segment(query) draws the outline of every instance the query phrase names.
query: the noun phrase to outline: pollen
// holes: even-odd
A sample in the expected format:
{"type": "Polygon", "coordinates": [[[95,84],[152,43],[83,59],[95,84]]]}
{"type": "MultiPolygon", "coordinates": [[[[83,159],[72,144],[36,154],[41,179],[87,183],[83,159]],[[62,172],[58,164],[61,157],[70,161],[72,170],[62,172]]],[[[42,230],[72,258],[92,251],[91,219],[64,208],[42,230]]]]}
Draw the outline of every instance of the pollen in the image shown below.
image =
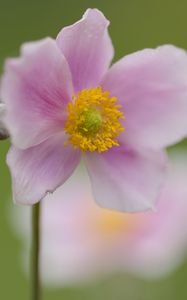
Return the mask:
{"type": "Polygon", "coordinates": [[[108,150],[114,146],[120,146],[117,138],[120,133],[125,130],[120,121],[125,118],[123,112],[120,110],[121,106],[117,102],[117,97],[110,97],[110,93],[107,91],[102,91],[102,87],[97,87],[95,88],[85,89],[77,93],[76,99],[73,98],[73,101],[68,103],[67,108],[67,117],[65,125],[65,130],[69,137],[65,144],[70,143],[76,148],[80,148],[83,152],[90,151],[90,152],[97,151],[100,153],[108,150]]]}

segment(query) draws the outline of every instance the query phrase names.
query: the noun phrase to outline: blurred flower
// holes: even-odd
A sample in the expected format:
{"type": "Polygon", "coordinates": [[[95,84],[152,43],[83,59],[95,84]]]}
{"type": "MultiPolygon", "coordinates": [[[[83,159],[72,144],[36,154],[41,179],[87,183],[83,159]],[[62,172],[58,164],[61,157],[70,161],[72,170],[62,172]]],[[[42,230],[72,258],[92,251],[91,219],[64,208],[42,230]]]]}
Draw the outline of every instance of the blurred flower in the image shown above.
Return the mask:
{"type": "MultiPolygon", "coordinates": [[[[42,263],[42,275],[45,282],[57,285],[70,284],[117,271],[130,272],[149,278],[165,275],[170,271],[184,258],[187,248],[187,191],[186,178],[187,174],[186,165],[187,161],[185,157],[173,156],[173,162],[167,182],[160,197],[157,211],[137,214],[124,214],[103,209],[95,205],[92,195],[87,174],[82,170],[78,169],[68,181],[53,195],[48,195],[46,201],[42,202],[42,251],[41,255],[42,263]]],[[[21,229],[28,242],[29,217],[28,216],[29,208],[25,207],[19,208],[14,207],[15,219],[19,234],[21,229]]]]}
{"type": "Polygon", "coordinates": [[[138,211],[153,208],[165,171],[165,159],[162,149],[167,146],[176,142],[186,135],[187,121],[187,56],[185,51],[170,45],[140,51],[125,57],[108,69],[113,56],[113,47],[107,30],[109,22],[98,9],[88,9],[81,20],[69,27],[65,27],[58,35],[56,41],[50,38],[23,45],[21,52],[21,57],[17,59],[9,59],[6,64],[2,84],[1,96],[6,106],[5,122],[12,139],[13,145],[8,155],[8,164],[12,172],[14,198],[17,203],[30,204],[35,203],[45,196],[47,192],[51,192],[64,183],[79,163],[82,155],[90,176],[95,199],[101,206],[124,211],[138,211]]]}

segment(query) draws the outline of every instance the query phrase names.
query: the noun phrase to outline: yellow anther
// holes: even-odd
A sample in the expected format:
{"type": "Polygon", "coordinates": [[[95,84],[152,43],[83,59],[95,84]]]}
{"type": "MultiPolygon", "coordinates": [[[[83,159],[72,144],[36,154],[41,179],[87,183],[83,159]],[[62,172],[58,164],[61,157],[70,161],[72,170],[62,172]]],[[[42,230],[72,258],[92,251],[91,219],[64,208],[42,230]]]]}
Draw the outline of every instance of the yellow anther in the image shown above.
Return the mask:
{"type": "Polygon", "coordinates": [[[116,138],[124,129],[120,122],[120,119],[124,119],[123,113],[119,110],[121,107],[120,105],[116,104],[117,98],[109,96],[109,92],[105,91],[104,93],[100,87],[95,87],[97,88],[87,90],[87,88],[79,92],[76,99],[73,103],[71,101],[67,106],[68,114],[65,125],[65,130],[69,137],[67,142],[72,144],[75,148],[79,147],[83,152],[88,151],[97,151],[100,153],[106,151],[114,146],[120,146],[116,138]]]}

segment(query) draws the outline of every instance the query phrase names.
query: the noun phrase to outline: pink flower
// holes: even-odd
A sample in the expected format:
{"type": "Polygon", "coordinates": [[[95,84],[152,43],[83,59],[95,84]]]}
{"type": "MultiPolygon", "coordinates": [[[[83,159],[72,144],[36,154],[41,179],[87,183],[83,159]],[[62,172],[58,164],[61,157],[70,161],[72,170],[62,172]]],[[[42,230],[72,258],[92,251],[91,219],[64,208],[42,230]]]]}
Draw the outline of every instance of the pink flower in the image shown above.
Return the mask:
{"type": "Polygon", "coordinates": [[[1,97],[6,105],[5,124],[11,136],[13,145],[8,155],[7,161],[12,174],[14,198],[16,202],[24,204],[34,204],[45,196],[47,192],[51,192],[64,183],[73,172],[83,156],[91,181],[94,195],[97,202],[102,206],[124,211],[138,211],[152,208],[158,196],[159,189],[165,172],[165,157],[163,153],[163,148],[177,142],[187,134],[187,57],[186,52],[171,45],[162,46],[155,49],[146,49],[126,56],[109,68],[113,55],[113,48],[107,29],[109,22],[98,9],[88,9],[81,20],[71,26],[63,28],[55,40],[47,38],[38,42],[28,43],[21,48],[21,58],[7,60],[5,71],[2,81],[1,97]]]}
{"type": "MultiPolygon", "coordinates": [[[[77,170],[71,178],[60,188],[52,195],[48,195],[42,207],[42,251],[41,255],[42,263],[42,275],[45,282],[58,285],[67,284],[93,278],[93,277],[107,273],[122,271],[134,273],[142,277],[156,277],[163,276],[174,269],[182,260],[185,257],[187,248],[187,200],[187,190],[186,179],[187,175],[186,164],[186,152],[182,156],[180,152],[181,157],[175,154],[172,160],[172,164],[166,185],[162,191],[156,212],[151,212],[132,214],[125,214],[114,212],[99,208],[94,202],[88,177],[84,170],[77,170]]],[[[29,220],[27,207],[19,208],[14,207],[14,220],[20,236],[20,230],[28,243],[28,232],[29,220]]]]}

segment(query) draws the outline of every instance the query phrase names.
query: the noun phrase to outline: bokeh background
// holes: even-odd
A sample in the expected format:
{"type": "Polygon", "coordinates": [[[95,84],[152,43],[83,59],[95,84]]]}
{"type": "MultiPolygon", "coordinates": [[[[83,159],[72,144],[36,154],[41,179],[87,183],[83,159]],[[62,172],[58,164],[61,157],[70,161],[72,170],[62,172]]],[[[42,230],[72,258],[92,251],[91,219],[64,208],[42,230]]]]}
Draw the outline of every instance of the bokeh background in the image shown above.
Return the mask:
{"type": "MultiPolygon", "coordinates": [[[[46,36],[55,36],[63,26],[73,23],[81,17],[86,8],[91,7],[96,7],[102,10],[109,20],[111,21],[110,32],[115,48],[115,60],[126,54],[148,47],[155,47],[162,44],[171,43],[187,49],[187,0],[181,0],[97,0],[93,1],[85,0],[35,0],[31,1],[25,0],[0,0],[0,67],[3,71],[3,62],[6,57],[10,56],[14,56],[18,54],[20,44],[26,41],[36,40],[46,36]]],[[[109,299],[144,300],[187,299],[187,287],[186,283],[187,273],[187,260],[174,271],[165,278],[154,280],[142,280],[131,275],[117,274],[111,275],[99,281],[94,281],[87,284],[75,287],[59,288],[49,288],[45,287],[43,294],[43,299],[48,299],[59,300],[65,299],[72,300],[87,299],[92,300],[109,299]]],[[[9,223],[7,215],[8,208],[11,204],[11,186],[9,173],[5,163],[6,153],[9,147],[9,142],[5,141],[0,143],[0,265],[0,299],[15,299],[24,300],[29,298],[29,282],[22,270],[20,253],[22,249],[21,239],[15,236],[9,223]]],[[[184,142],[178,147],[186,148],[186,143],[184,142]]]]}

